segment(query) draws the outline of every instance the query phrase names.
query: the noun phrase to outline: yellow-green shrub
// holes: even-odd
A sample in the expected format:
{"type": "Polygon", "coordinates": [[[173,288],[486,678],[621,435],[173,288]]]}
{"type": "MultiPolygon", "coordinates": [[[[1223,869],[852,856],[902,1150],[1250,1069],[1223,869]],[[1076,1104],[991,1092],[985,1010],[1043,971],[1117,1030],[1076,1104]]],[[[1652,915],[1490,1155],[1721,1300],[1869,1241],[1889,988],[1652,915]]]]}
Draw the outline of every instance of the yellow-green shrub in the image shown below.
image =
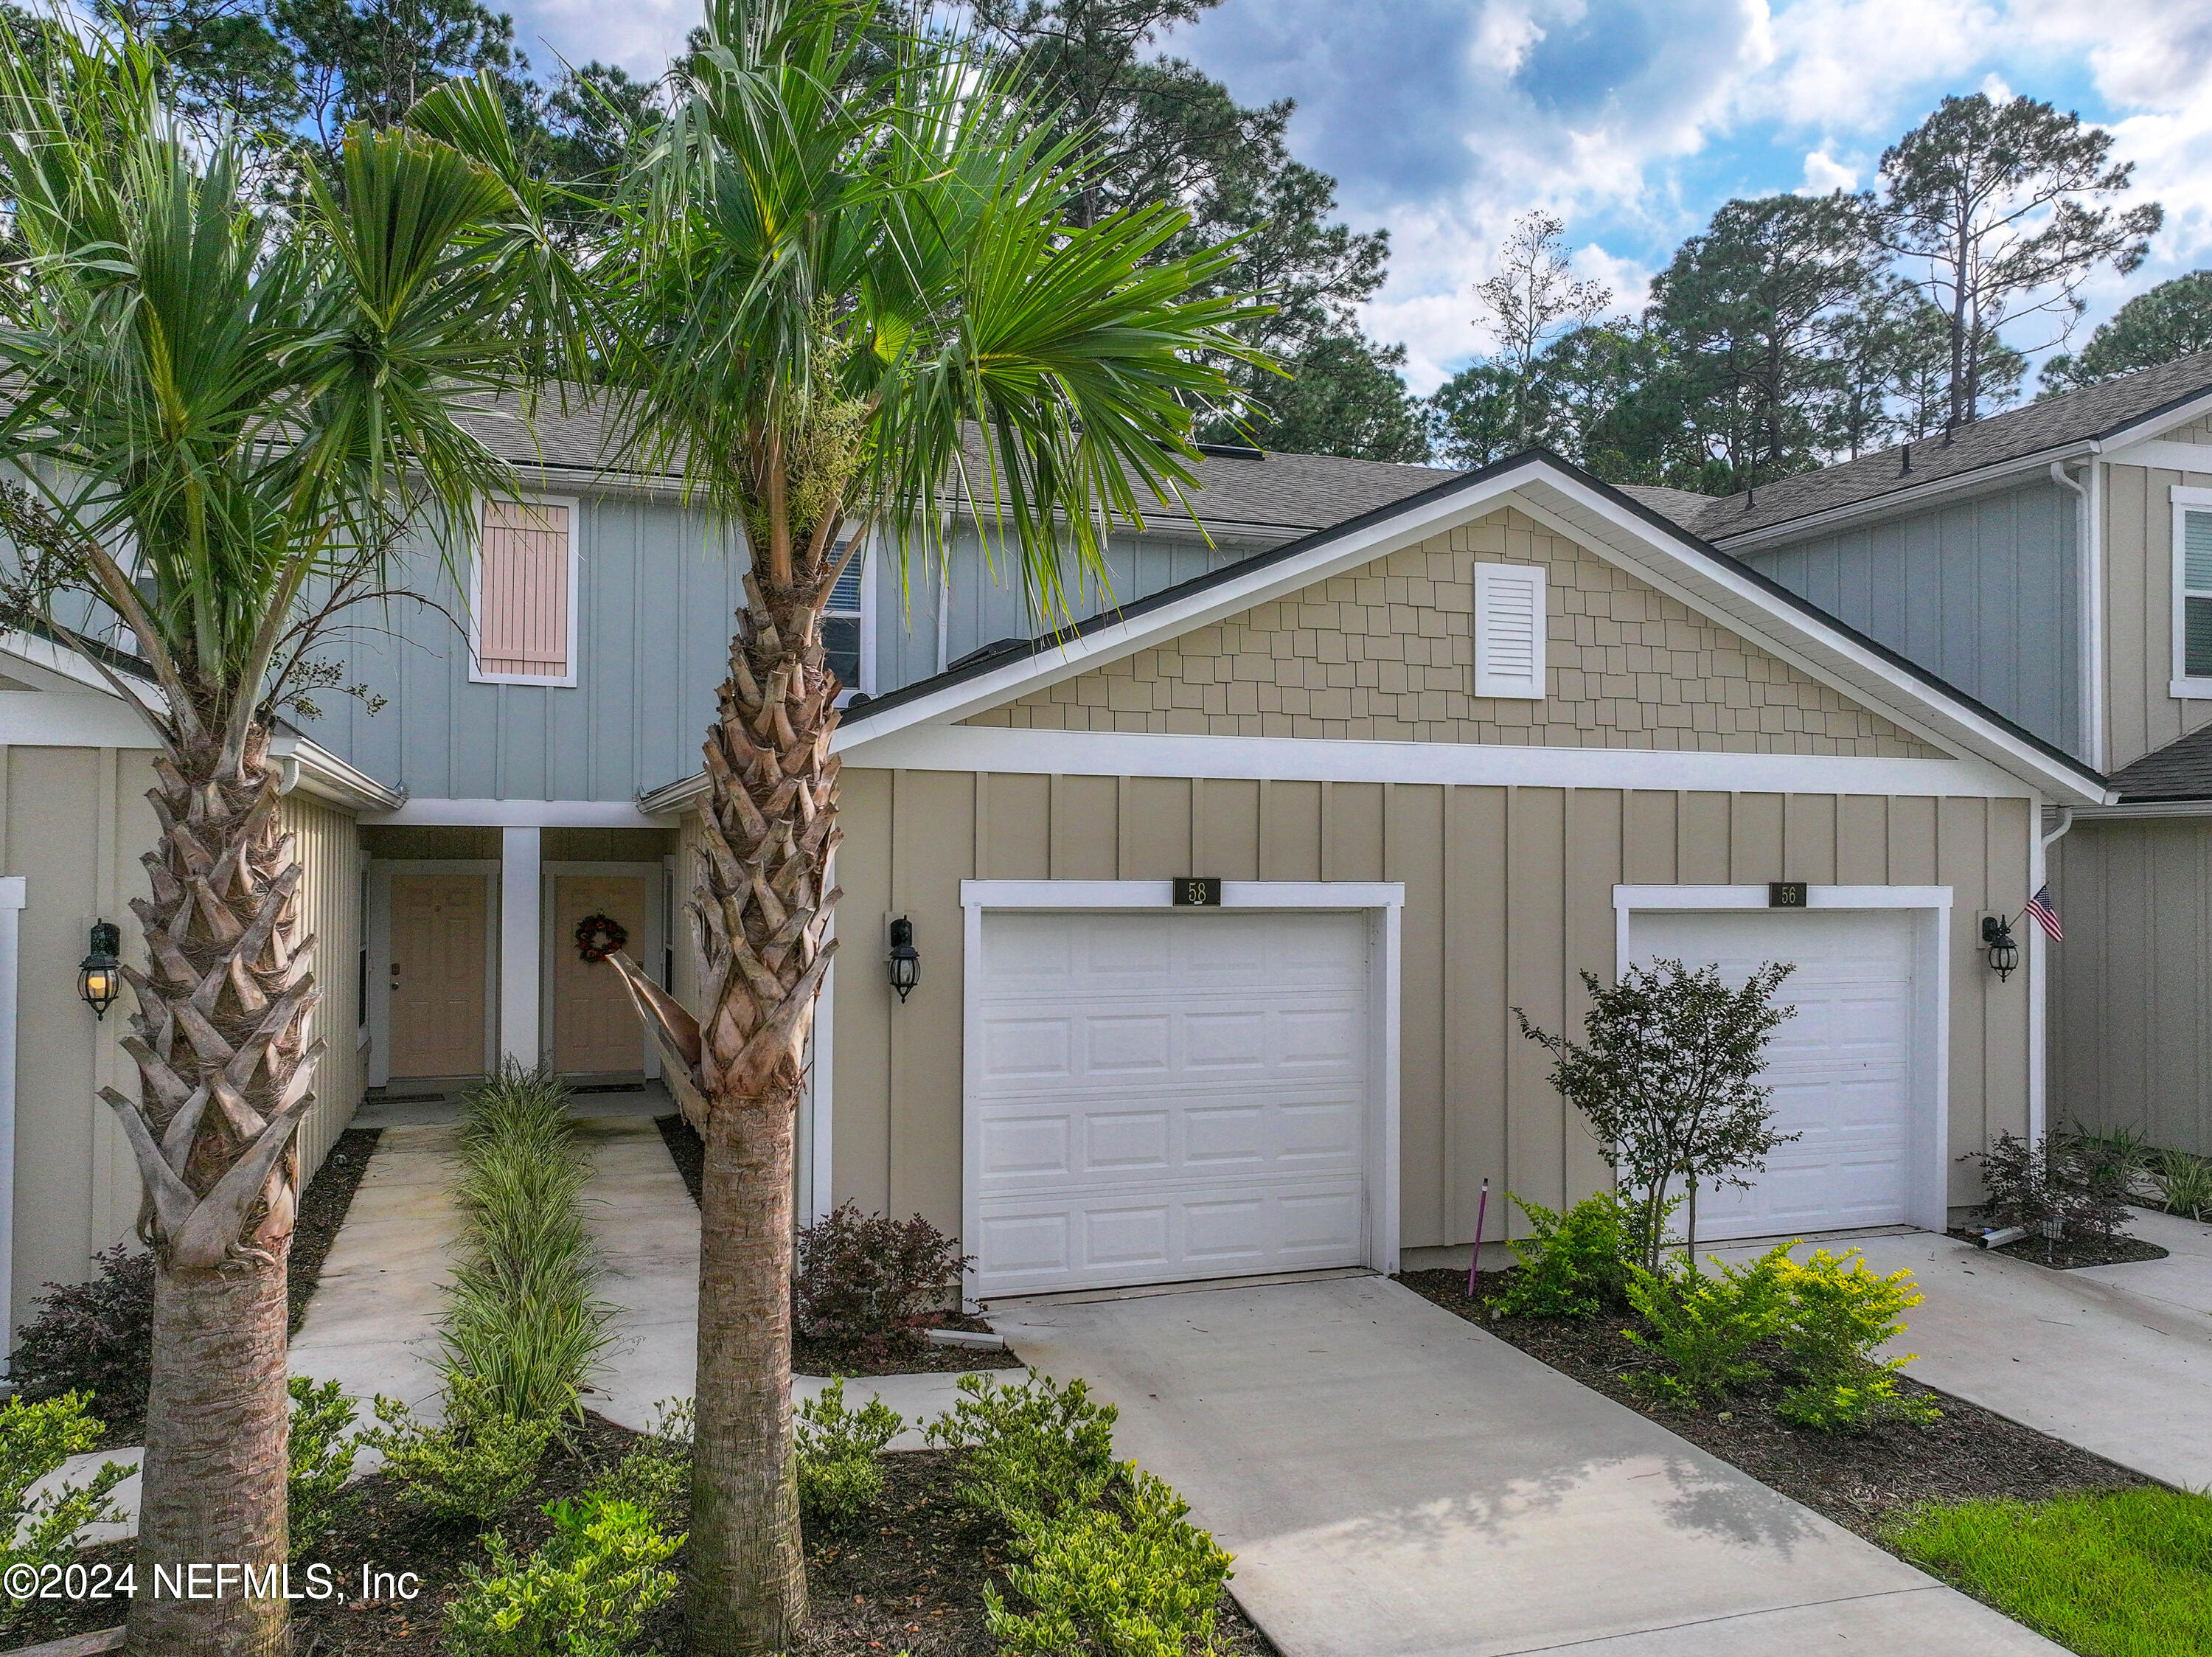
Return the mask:
{"type": "Polygon", "coordinates": [[[1189,1651],[1211,1651],[1216,1608],[1232,1559],[1208,1534],[1187,1522],[1188,1506],[1167,1484],[1129,1463],[1119,1513],[1097,1508],[1069,1510],[1050,1519],[1024,1514],[1013,1519],[1018,1546],[1027,1563],[1006,1568],[1007,1582],[1030,1603],[1027,1611],[1010,1611],[992,1587],[985,1587],[987,1622],[1005,1657],[1060,1657],[1071,1653],[1097,1654],[1097,1657],[1185,1657],[1189,1651]]]}
{"type": "Polygon", "coordinates": [[[1799,1380],[1776,1406],[1783,1418],[1828,1431],[1851,1430],[1892,1420],[1926,1422],[1939,1413],[1928,1399],[1899,1392],[1894,1375],[1913,1355],[1876,1361],[1875,1350],[1905,1329],[1900,1314],[1923,1301],[1909,1270],[1877,1275],[1855,1247],[1838,1256],[1823,1248],[1802,1262],[1784,1258],[1779,1263],[1780,1308],[1774,1331],[1799,1380]]]}

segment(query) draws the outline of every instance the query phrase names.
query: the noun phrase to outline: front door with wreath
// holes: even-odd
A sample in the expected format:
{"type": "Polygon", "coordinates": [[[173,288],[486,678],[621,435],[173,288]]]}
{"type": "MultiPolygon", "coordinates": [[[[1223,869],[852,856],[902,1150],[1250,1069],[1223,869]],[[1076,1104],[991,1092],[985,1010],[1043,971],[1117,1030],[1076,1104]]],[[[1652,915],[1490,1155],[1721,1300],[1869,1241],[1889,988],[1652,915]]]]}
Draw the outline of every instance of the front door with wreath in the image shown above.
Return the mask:
{"type": "Polygon", "coordinates": [[[619,948],[636,957],[642,952],[649,884],[642,875],[559,875],[555,881],[558,929],[553,935],[552,1051],[555,1069],[566,1075],[630,1075],[643,1069],[643,1044],[638,1022],[615,969],[604,958],[619,948]]]}

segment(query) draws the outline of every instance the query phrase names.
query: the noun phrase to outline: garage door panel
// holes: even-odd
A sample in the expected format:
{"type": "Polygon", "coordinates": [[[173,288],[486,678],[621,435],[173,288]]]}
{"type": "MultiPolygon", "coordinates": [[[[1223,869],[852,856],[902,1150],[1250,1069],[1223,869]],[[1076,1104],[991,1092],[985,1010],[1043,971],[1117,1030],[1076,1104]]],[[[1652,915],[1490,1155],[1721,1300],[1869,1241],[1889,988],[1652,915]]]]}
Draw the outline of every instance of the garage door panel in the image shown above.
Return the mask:
{"type": "Polygon", "coordinates": [[[1018,1180],[1042,1176],[1066,1177],[1075,1167],[1071,1154],[1071,1120],[1065,1112],[1045,1115],[996,1117],[980,1124],[979,1151],[983,1176],[988,1180],[1018,1180]]]}
{"type": "Polygon", "coordinates": [[[1194,1183],[1166,1193],[1089,1192],[1049,1198],[1050,1206],[994,1198],[980,1204],[972,1294],[978,1297],[1139,1282],[1309,1269],[1357,1263],[1364,1250],[1364,1197],[1357,1178],[1322,1182],[1194,1183]]]}
{"type": "Polygon", "coordinates": [[[1769,1039],[1765,1081],[1771,1087],[1776,1126],[1801,1137],[1771,1151],[1749,1191],[1725,1188],[1700,1193],[1700,1240],[1895,1223],[1907,1219],[1916,997],[1913,966],[1913,917],[1903,911],[1732,911],[1637,915],[1632,918],[1632,953],[1638,959],[1673,957],[1692,965],[1717,963],[1728,981],[1739,984],[1765,959],[1796,962],[1778,996],[1798,1009],[1769,1039]]]}
{"type": "Polygon", "coordinates": [[[969,1130],[977,1137],[974,1295],[1006,1294],[1353,1264],[1364,1258],[1363,1159],[1367,1102],[1366,923],[1352,914],[1098,912],[987,916],[979,976],[979,1054],[969,1076],[969,1130]]]}

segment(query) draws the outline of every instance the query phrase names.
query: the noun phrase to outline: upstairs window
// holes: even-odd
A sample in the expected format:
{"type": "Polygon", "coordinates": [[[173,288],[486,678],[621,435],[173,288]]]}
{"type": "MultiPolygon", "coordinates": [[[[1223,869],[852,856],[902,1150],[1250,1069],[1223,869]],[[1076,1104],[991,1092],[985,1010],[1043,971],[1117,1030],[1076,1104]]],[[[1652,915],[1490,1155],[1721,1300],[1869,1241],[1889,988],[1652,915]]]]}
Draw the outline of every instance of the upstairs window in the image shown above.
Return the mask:
{"type": "MultiPolygon", "coordinates": [[[[848,564],[839,576],[824,608],[821,624],[822,637],[828,666],[836,675],[842,688],[842,697],[862,691],[862,636],[864,552],[848,564]]],[[[839,556],[842,556],[844,543],[840,543],[839,556]]]]}
{"type": "Polygon", "coordinates": [[[1540,700],[1545,697],[1546,570],[1540,566],[1476,564],[1473,566],[1474,652],[1474,694],[1478,697],[1540,700]]]}
{"type": "Polygon", "coordinates": [[[577,576],[574,502],[550,499],[520,501],[489,499],[483,505],[482,532],[471,593],[471,678],[478,682],[572,686],[576,683],[577,576]]]}
{"type": "Polygon", "coordinates": [[[2212,491],[2177,490],[2176,531],[2177,579],[2179,593],[2179,677],[2212,680],[2212,491]],[[2206,496],[2202,504],[2192,508],[2184,497],[2185,494],[2206,496]]]}

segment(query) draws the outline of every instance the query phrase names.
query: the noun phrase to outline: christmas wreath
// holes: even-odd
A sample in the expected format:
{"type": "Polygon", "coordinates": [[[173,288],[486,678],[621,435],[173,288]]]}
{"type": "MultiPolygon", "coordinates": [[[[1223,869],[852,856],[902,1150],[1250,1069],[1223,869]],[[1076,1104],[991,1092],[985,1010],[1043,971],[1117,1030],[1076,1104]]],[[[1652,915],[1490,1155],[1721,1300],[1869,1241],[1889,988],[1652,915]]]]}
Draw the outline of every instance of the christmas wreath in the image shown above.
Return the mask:
{"type": "Polygon", "coordinates": [[[602,961],[625,947],[629,937],[626,929],[611,917],[602,912],[585,917],[576,926],[574,935],[582,959],[586,962],[602,961]]]}

